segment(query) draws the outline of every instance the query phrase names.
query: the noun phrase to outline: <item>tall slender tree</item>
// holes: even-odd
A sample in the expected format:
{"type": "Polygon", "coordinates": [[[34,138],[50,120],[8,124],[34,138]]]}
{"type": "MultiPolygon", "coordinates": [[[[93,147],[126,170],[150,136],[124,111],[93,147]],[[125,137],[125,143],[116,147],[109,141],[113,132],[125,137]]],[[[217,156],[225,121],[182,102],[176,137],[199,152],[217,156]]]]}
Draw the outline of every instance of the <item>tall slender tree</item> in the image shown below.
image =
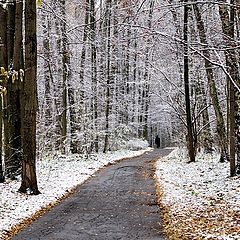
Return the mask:
{"type": "Polygon", "coordinates": [[[219,138],[220,145],[221,151],[220,162],[225,162],[228,158],[228,152],[226,131],[222,110],[219,102],[217,90],[214,78],[213,65],[211,62],[211,56],[210,51],[208,47],[208,43],[206,33],[205,27],[199,8],[199,7],[195,0],[195,2],[193,5],[194,12],[196,20],[196,23],[200,40],[200,41],[203,45],[205,47],[203,51],[205,69],[206,71],[209,89],[210,96],[212,101],[215,113],[217,125],[217,131],[219,138]]]}
{"type": "Polygon", "coordinates": [[[188,152],[190,160],[190,162],[194,162],[195,160],[195,155],[196,153],[194,147],[193,129],[191,113],[191,108],[189,91],[189,66],[188,47],[188,13],[189,11],[188,0],[184,0],[184,24],[183,28],[184,42],[184,76],[185,96],[186,111],[187,121],[187,136],[188,152]]]}
{"type": "Polygon", "coordinates": [[[227,65],[228,73],[227,80],[229,84],[228,95],[229,93],[229,138],[230,160],[230,175],[233,176],[236,174],[236,170],[235,155],[237,152],[237,158],[240,158],[240,128],[239,109],[239,105],[238,107],[240,97],[236,86],[240,86],[239,81],[239,75],[236,54],[235,49],[231,46],[235,45],[234,41],[235,35],[234,31],[235,13],[235,0],[230,0],[230,7],[228,8],[225,0],[223,4],[219,4],[219,12],[222,24],[223,36],[224,43],[228,46],[225,51],[226,67],[227,65]]]}
{"type": "MultiPolygon", "coordinates": [[[[0,23],[1,21],[0,28],[0,67],[2,67],[2,70],[7,70],[7,38],[6,40],[7,32],[7,13],[5,9],[0,4],[0,23]]],[[[5,179],[3,171],[3,144],[2,146],[3,140],[3,123],[2,121],[4,112],[3,111],[3,97],[4,97],[1,93],[0,100],[0,145],[0,182],[4,182],[5,179]]],[[[3,81],[1,78],[1,85],[3,85],[3,81]]],[[[0,74],[3,74],[3,72],[0,72],[0,74]]]]}

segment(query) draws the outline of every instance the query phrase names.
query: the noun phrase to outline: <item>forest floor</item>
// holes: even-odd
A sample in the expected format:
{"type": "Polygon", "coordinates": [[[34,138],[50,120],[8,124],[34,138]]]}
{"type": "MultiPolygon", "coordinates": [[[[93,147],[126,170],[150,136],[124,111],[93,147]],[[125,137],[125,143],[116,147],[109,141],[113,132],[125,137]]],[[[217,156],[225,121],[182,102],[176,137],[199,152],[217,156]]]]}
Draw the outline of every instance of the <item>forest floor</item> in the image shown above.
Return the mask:
{"type": "Polygon", "coordinates": [[[40,218],[15,236],[13,240],[31,239],[52,240],[56,239],[73,240],[75,239],[90,240],[138,239],[151,240],[158,240],[165,239],[161,231],[161,216],[159,207],[157,201],[154,176],[155,172],[155,162],[159,157],[167,154],[173,150],[169,149],[156,149],[152,151],[137,157],[125,159],[98,171],[95,175],[79,186],[74,191],[71,195],[54,208],[47,212],[40,218]]]}
{"type": "Polygon", "coordinates": [[[187,163],[186,150],[177,148],[166,157],[159,159],[157,166],[156,176],[158,181],[158,188],[157,186],[159,201],[162,209],[165,232],[169,238],[174,240],[178,239],[185,240],[203,239],[232,240],[240,240],[240,176],[229,178],[230,172],[229,163],[219,163],[219,154],[198,154],[196,163],[187,163]]]}

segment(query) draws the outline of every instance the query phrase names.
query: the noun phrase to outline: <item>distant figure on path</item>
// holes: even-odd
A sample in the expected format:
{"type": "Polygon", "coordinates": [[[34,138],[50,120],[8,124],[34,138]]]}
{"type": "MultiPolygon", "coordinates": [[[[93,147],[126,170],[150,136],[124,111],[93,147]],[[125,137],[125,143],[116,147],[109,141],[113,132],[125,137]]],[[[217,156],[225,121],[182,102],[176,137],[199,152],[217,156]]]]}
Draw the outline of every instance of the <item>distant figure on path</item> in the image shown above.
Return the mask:
{"type": "Polygon", "coordinates": [[[157,135],[155,139],[155,143],[157,146],[157,148],[160,148],[160,139],[158,135],[157,135]]]}

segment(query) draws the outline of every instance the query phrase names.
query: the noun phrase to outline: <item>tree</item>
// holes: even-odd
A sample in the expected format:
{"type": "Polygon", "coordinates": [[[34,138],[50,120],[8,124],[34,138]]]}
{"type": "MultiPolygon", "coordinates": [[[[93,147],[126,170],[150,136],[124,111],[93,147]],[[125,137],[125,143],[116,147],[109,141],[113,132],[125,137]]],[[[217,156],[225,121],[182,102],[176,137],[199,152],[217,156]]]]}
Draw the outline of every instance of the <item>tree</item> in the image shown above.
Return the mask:
{"type": "Polygon", "coordinates": [[[186,109],[187,123],[187,131],[188,129],[187,136],[187,140],[188,152],[190,160],[190,162],[195,162],[195,158],[196,150],[194,147],[193,129],[191,113],[190,97],[189,92],[189,67],[188,48],[188,10],[189,12],[188,0],[184,0],[184,27],[183,31],[184,37],[184,76],[185,96],[186,109]]]}
{"type": "Polygon", "coordinates": [[[111,59],[110,61],[111,55],[110,56],[111,50],[111,28],[110,23],[111,25],[112,5],[112,0],[107,0],[106,3],[106,12],[105,25],[104,25],[106,29],[105,33],[106,41],[106,89],[106,97],[105,116],[105,131],[104,148],[103,152],[106,153],[109,149],[109,134],[110,132],[109,119],[111,107],[111,93],[112,85],[111,66],[111,59]]]}
{"type": "Polygon", "coordinates": [[[25,76],[23,84],[23,89],[22,100],[23,104],[22,123],[22,148],[23,152],[22,167],[22,178],[21,185],[19,191],[23,193],[27,192],[28,188],[32,194],[36,195],[40,193],[38,189],[36,173],[36,123],[37,101],[37,83],[36,79],[37,75],[37,48],[36,25],[36,1],[29,1],[25,3],[25,68],[25,76]]]}
{"type": "Polygon", "coordinates": [[[239,82],[239,77],[237,61],[235,50],[232,46],[235,46],[234,40],[235,36],[234,32],[235,12],[235,1],[231,0],[230,9],[229,11],[226,4],[219,4],[219,12],[222,24],[223,36],[224,42],[226,45],[225,56],[227,69],[228,71],[227,80],[229,84],[228,90],[229,98],[229,138],[230,160],[230,175],[233,176],[236,174],[235,153],[237,153],[237,158],[240,158],[240,130],[239,109],[239,105],[238,105],[240,97],[239,94],[239,89],[236,89],[236,86],[240,86],[238,80],[239,82]]]}
{"type": "Polygon", "coordinates": [[[210,51],[208,47],[208,43],[204,23],[197,3],[193,3],[193,7],[196,20],[196,23],[199,35],[200,41],[203,44],[204,48],[203,52],[205,69],[206,71],[209,89],[209,93],[212,101],[215,113],[217,125],[217,131],[219,138],[221,153],[220,162],[225,162],[228,158],[228,154],[227,139],[224,121],[223,115],[219,101],[218,97],[217,90],[214,78],[213,68],[213,64],[210,62],[211,58],[210,51]]]}
{"type": "MultiPolygon", "coordinates": [[[[1,70],[6,69],[7,69],[7,43],[6,39],[7,33],[7,13],[5,9],[0,5],[0,23],[1,21],[0,30],[0,67],[2,67],[1,70]]],[[[3,126],[2,122],[3,116],[3,96],[1,93],[0,98],[0,182],[4,182],[5,178],[4,179],[3,168],[3,156],[2,151],[3,153],[3,143],[2,145],[3,139],[3,134],[2,136],[3,130],[3,126]]],[[[0,72],[1,75],[5,73],[1,72],[0,72]]]]}

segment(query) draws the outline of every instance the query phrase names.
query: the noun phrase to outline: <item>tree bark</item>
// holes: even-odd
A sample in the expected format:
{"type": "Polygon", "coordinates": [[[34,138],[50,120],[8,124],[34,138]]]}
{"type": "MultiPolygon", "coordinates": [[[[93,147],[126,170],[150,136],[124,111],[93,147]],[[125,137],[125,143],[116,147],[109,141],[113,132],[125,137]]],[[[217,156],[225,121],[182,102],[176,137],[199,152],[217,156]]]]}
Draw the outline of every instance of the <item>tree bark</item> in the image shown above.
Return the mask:
{"type": "Polygon", "coordinates": [[[90,16],[91,42],[91,69],[92,73],[93,93],[93,108],[92,106],[93,112],[93,126],[94,130],[93,135],[93,140],[96,153],[97,151],[98,153],[99,149],[98,125],[97,121],[98,117],[98,92],[97,73],[97,48],[96,43],[97,45],[96,38],[96,26],[95,7],[95,0],[90,0],[90,16]]]}
{"type": "MultiPolygon", "coordinates": [[[[3,67],[6,71],[7,69],[7,23],[7,13],[5,9],[1,6],[0,7],[0,53],[0,67],[3,67]]],[[[4,116],[5,111],[4,113],[3,102],[2,103],[4,97],[6,100],[6,98],[5,96],[1,95],[0,98],[0,180],[1,184],[5,179],[3,171],[3,153],[2,155],[3,149],[2,143],[3,141],[3,124],[2,120],[4,116]]],[[[2,83],[3,86],[1,87],[5,87],[5,83],[2,83]]],[[[6,122],[6,120],[4,117],[4,121],[6,122]]],[[[6,139],[5,139],[5,140],[9,141],[6,139]]]]}
{"type": "Polygon", "coordinates": [[[235,36],[234,35],[235,8],[235,0],[230,0],[230,13],[226,4],[219,4],[219,12],[222,24],[222,28],[224,36],[224,42],[228,48],[225,52],[226,65],[228,70],[229,76],[227,76],[227,80],[229,84],[229,91],[228,89],[229,97],[229,128],[229,139],[230,161],[230,175],[233,176],[236,174],[236,170],[235,155],[236,154],[238,160],[240,157],[240,100],[239,91],[235,88],[234,83],[240,86],[239,81],[239,74],[238,70],[236,54],[234,48],[235,45],[234,40],[235,36]]]}
{"type": "Polygon", "coordinates": [[[187,121],[187,142],[189,158],[190,158],[190,162],[195,162],[195,159],[196,149],[194,149],[193,129],[192,123],[191,110],[190,100],[189,89],[189,66],[188,47],[188,14],[189,8],[187,4],[188,4],[188,0],[184,0],[185,5],[184,6],[184,27],[183,31],[184,37],[184,76],[185,96],[186,109],[187,121]]]}
{"type": "Polygon", "coordinates": [[[111,0],[107,0],[106,5],[106,20],[105,24],[106,30],[106,49],[107,53],[106,60],[107,58],[106,67],[106,97],[105,116],[105,131],[104,148],[103,152],[106,153],[109,149],[109,127],[110,129],[109,122],[110,109],[111,95],[111,83],[112,85],[111,78],[111,73],[110,75],[111,69],[111,62],[110,57],[111,57],[110,53],[111,49],[111,29],[110,25],[111,21],[111,7],[112,3],[111,0]]]}
{"type": "Polygon", "coordinates": [[[207,78],[209,87],[209,91],[210,95],[213,105],[215,113],[217,124],[217,131],[219,138],[220,145],[221,151],[220,162],[224,162],[224,161],[228,160],[228,150],[227,143],[226,130],[223,116],[220,104],[218,99],[218,95],[216,85],[214,79],[213,66],[211,62],[209,61],[211,58],[210,52],[208,49],[208,43],[205,28],[198,5],[196,2],[193,6],[195,16],[199,35],[200,41],[205,47],[203,51],[205,68],[206,70],[207,78]]]}
{"type": "Polygon", "coordinates": [[[40,193],[38,189],[36,173],[36,122],[37,100],[37,48],[36,25],[36,1],[28,1],[27,4],[25,1],[25,66],[25,77],[23,85],[23,99],[22,140],[23,159],[22,180],[21,185],[19,191],[25,193],[29,189],[32,194],[36,195],[40,193]]]}
{"type": "MultiPolygon", "coordinates": [[[[15,175],[20,173],[22,159],[22,155],[21,150],[22,149],[21,142],[21,100],[22,82],[20,77],[17,78],[10,83],[11,87],[7,90],[10,97],[9,103],[11,111],[10,119],[11,131],[11,143],[10,145],[12,149],[12,157],[11,162],[12,166],[11,170],[11,174],[15,175]]],[[[15,13],[15,35],[14,42],[13,63],[13,67],[14,71],[18,72],[18,76],[20,76],[21,69],[23,70],[24,66],[23,65],[23,24],[22,20],[23,16],[23,2],[19,1],[21,2],[16,2],[15,13]]]]}
{"type": "Polygon", "coordinates": [[[63,73],[62,94],[62,106],[63,108],[61,116],[61,128],[62,146],[62,150],[61,148],[62,153],[66,153],[66,147],[67,127],[67,87],[69,74],[68,67],[67,45],[66,28],[66,16],[64,20],[65,12],[65,0],[61,0],[59,1],[60,5],[60,11],[61,15],[63,18],[61,21],[60,25],[62,38],[62,64],[63,73]]]}

